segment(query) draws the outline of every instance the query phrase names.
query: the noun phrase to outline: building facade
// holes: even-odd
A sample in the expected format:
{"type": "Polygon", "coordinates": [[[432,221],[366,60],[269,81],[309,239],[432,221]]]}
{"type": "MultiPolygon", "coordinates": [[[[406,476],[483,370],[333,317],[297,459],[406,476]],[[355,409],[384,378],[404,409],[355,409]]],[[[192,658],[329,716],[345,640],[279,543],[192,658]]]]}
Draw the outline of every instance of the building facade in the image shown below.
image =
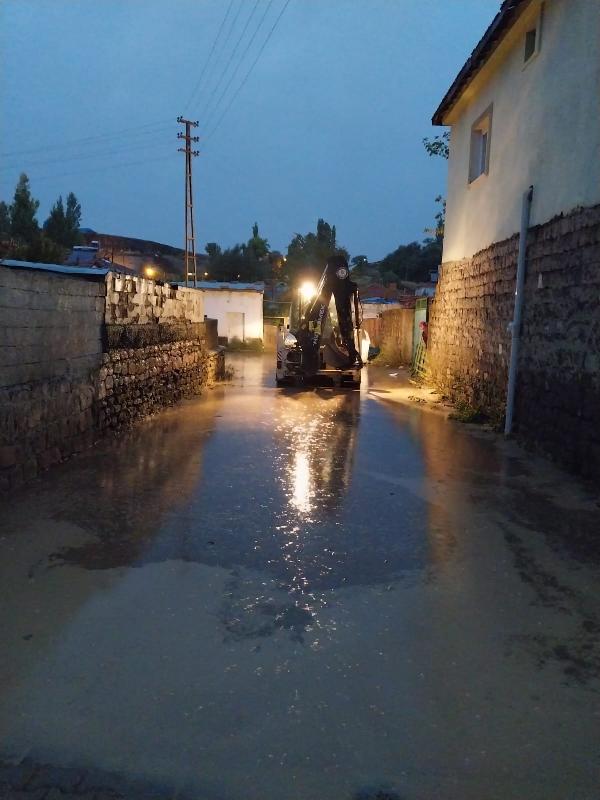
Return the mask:
{"type": "Polygon", "coordinates": [[[535,188],[530,220],[533,226],[545,223],[557,215],[600,203],[600,4],[594,0],[514,0],[503,4],[495,30],[489,31],[476,50],[435,113],[434,123],[451,127],[446,219],[443,262],[469,258],[493,243],[508,239],[519,230],[522,194],[531,184],[535,188]]]}
{"type": "Polygon", "coordinates": [[[600,55],[600,3],[595,0],[506,0],[434,114],[433,124],[451,126],[446,225],[442,269],[430,316],[428,359],[432,380],[447,394],[479,408],[500,425],[505,412],[521,216],[524,193],[533,185],[530,223],[526,233],[524,301],[516,395],[515,428],[518,435],[579,472],[600,480],[600,55]]]}
{"type": "Polygon", "coordinates": [[[263,305],[264,283],[249,283],[204,281],[197,284],[203,295],[205,315],[212,319],[216,319],[218,324],[218,335],[220,340],[228,342],[235,340],[242,342],[263,341],[263,305]]]}

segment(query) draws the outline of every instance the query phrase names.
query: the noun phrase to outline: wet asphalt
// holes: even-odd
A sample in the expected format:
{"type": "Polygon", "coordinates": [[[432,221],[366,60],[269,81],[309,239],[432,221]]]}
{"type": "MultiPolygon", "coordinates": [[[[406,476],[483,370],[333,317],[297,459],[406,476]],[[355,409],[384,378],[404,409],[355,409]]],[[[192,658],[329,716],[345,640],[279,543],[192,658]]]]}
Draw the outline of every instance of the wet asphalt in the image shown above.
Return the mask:
{"type": "Polygon", "coordinates": [[[360,392],[276,390],[270,356],[231,356],[235,380],[151,419],[54,469],[3,503],[0,513],[0,760],[5,766],[28,762],[66,773],[90,771],[154,788],[159,796],[225,800],[596,800],[600,797],[600,514],[598,496],[551,465],[486,430],[449,421],[438,411],[384,401],[390,371],[372,369],[360,392]]]}

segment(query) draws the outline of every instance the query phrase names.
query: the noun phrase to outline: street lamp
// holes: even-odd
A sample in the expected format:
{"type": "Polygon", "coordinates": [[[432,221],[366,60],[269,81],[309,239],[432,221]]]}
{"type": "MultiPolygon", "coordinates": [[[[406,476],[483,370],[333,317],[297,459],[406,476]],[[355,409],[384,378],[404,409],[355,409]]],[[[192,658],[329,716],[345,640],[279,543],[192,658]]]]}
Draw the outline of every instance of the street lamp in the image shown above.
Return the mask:
{"type": "Polygon", "coordinates": [[[144,269],[144,273],[147,278],[152,279],[156,276],[156,269],[151,266],[146,266],[144,269]]]}

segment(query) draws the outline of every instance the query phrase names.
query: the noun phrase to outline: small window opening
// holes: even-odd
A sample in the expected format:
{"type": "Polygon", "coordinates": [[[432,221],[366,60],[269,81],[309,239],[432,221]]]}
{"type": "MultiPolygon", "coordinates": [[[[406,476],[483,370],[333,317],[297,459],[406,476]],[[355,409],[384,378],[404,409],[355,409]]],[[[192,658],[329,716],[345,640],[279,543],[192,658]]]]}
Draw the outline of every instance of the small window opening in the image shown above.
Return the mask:
{"type": "Polygon", "coordinates": [[[525,39],[524,62],[527,62],[537,51],[537,29],[528,30],[525,35],[525,39]]]}
{"type": "Polygon", "coordinates": [[[489,169],[490,140],[491,134],[492,108],[491,107],[472,125],[471,136],[471,142],[469,172],[469,183],[474,182],[480,175],[488,173],[489,169]]]}

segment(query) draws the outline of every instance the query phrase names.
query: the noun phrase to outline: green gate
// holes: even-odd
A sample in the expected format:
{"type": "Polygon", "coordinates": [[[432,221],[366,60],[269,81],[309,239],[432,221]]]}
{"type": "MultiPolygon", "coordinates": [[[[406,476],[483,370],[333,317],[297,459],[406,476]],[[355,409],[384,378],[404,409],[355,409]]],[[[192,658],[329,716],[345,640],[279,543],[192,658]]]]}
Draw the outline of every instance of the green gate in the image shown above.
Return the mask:
{"type": "Polygon", "coordinates": [[[428,301],[427,297],[416,299],[414,318],[413,341],[413,359],[414,361],[419,343],[422,342],[422,334],[420,328],[420,322],[427,322],[428,301]]]}
{"type": "Polygon", "coordinates": [[[427,297],[416,299],[414,318],[413,341],[413,350],[412,367],[411,372],[414,377],[421,379],[425,379],[426,369],[426,345],[423,339],[420,323],[423,322],[427,323],[428,302],[427,297]]]}

